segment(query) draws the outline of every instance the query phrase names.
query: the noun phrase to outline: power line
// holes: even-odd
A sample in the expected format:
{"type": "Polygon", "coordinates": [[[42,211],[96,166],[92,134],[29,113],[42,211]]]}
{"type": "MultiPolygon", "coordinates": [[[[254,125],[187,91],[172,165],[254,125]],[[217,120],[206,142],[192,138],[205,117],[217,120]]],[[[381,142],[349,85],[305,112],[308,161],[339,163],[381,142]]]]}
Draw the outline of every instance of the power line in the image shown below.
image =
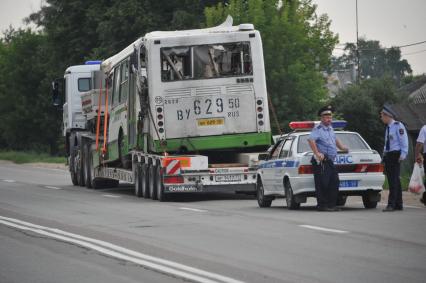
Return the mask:
{"type": "MultiPolygon", "coordinates": [[[[359,51],[369,51],[386,50],[398,48],[399,49],[407,47],[415,46],[416,45],[424,44],[426,43],[426,39],[425,41],[422,41],[408,44],[397,46],[388,47],[378,48],[360,48],[359,51]]],[[[345,48],[341,48],[337,47],[333,49],[342,50],[346,50],[345,48]]]]}
{"type": "Polygon", "coordinates": [[[426,52],[426,49],[422,50],[421,50],[409,53],[403,54],[400,56],[404,56],[417,54],[421,53],[426,52]]]}

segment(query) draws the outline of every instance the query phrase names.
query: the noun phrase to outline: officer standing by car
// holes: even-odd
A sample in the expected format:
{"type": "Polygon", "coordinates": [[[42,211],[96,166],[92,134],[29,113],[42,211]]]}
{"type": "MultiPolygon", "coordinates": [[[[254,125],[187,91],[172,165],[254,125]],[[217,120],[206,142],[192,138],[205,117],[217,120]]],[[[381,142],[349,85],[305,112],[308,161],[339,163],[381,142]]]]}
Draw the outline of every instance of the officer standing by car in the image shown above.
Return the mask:
{"type": "Polygon", "coordinates": [[[385,167],[385,172],[389,186],[389,194],[387,207],[382,211],[387,212],[398,210],[403,210],[402,189],[400,179],[400,162],[405,159],[408,153],[408,137],[404,126],[401,122],[393,120],[396,116],[394,112],[385,105],[380,113],[382,122],[387,126],[385,132],[385,142],[383,155],[383,159],[385,167]]]}
{"type": "Polygon", "coordinates": [[[339,187],[339,181],[338,172],[333,162],[337,154],[337,147],[342,150],[347,151],[349,150],[336,138],[332,125],[332,116],[333,110],[332,106],[325,106],[319,110],[318,114],[321,118],[321,122],[318,126],[314,127],[309,137],[308,141],[314,155],[311,161],[313,168],[315,187],[317,202],[317,209],[320,211],[336,211],[340,210],[336,206],[339,187]]]}
{"type": "MultiPolygon", "coordinates": [[[[421,129],[417,139],[416,142],[415,154],[416,158],[416,162],[423,167],[426,176],[426,125],[424,125],[421,129]]],[[[425,205],[426,205],[426,192],[424,192],[422,197],[420,201],[425,205]]],[[[426,180],[425,182],[425,187],[426,185],[426,180]]]]}

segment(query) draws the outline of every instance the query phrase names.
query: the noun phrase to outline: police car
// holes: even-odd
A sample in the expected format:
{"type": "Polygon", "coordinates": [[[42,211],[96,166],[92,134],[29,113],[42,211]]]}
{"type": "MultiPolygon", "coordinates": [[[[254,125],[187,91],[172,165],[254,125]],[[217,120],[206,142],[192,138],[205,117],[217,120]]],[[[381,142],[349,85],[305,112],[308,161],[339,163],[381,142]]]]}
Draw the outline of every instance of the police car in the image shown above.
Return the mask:
{"type": "MultiPolygon", "coordinates": [[[[273,146],[269,149],[267,154],[259,154],[259,166],[257,172],[257,200],[260,207],[269,207],[274,199],[278,197],[285,197],[288,209],[298,209],[301,203],[305,203],[308,197],[315,197],[315,188],[311,160],[313,156],[308,140],[310,131],[320,122],[308,121],[306,122],[291,122],[290,127],[294,132],[279,137],[273,146]]],[[[339,152],[334,161],[339,173],[340,182],[338,199],[336,205],[341,206],[345,205],[347,196],[361,196],[365,208],[375,208],[380,200],[380,194],[385,179],[381,162],[381,157],[377,151],[371,149],[367,143],[358,133],[341,130],[347,125],[346,121],[333,121],[332,125],[335,130],[336,137],[350,149],[347,153],[339,152]]]]}

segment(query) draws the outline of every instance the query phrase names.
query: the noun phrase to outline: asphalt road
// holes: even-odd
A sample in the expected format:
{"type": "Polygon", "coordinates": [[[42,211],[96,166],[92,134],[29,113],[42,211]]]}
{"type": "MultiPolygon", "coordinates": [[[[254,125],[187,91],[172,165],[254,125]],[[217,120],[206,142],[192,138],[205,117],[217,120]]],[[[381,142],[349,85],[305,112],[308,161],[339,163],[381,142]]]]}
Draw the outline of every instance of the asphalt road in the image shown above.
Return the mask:
{"type": "Polygon", "coordinates": [[[272,208],[259,209],[254,197],[227,195],[193,195],[179,196],[166,203],[135,198],[131,187],[123,185],[115,189],[92,190],[72,186],[67,171],[0,163],[0,282],[206,282],[425,282],[426,258],[426,208],[420,205],[407,207],[402,212],[382,213],[381,209],[365,210],[359,198],[350,198],[341,212],[316,212],[313,200],[298,211],[287,211],[283,199],[274,200],[272,208]]]}

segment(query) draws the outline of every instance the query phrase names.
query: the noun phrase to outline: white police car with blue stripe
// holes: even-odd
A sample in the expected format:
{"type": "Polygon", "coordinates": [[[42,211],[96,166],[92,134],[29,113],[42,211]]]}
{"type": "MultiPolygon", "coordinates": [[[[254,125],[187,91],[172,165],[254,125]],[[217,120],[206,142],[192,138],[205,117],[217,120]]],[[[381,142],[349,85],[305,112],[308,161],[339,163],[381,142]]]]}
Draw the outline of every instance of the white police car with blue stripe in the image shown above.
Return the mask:
{"type": "MultiPolygon", "coordinates": [[[[307,122],[291,122],[290,126],[294,131],[278,138],[267,154],[259,154],[259,166],[257,172],[257,200],[260,207],[269,207],[274,199],[278,197],[285,197],[288,209],[298,209],[301,203],[305,203],[308,197],[315,197],[315,188],[311,162],[313,155],[308,143],[309,132],[319,122],[309,121],[307,122]]],[[[345,205],[347,196],[361,196],[365,208],[375,208],[380,200],[380,194],[384,180],[383,167],[381,163],[381,157],[377,151],[373,150],[358,133],[340,130],[346,126],[346,121],[334,121],[333,126],[337,138],[350,149],[348,153],[339,152],[334,161],[339,173],[340,184],[337,205],[341,206],[345,205]]]]}

